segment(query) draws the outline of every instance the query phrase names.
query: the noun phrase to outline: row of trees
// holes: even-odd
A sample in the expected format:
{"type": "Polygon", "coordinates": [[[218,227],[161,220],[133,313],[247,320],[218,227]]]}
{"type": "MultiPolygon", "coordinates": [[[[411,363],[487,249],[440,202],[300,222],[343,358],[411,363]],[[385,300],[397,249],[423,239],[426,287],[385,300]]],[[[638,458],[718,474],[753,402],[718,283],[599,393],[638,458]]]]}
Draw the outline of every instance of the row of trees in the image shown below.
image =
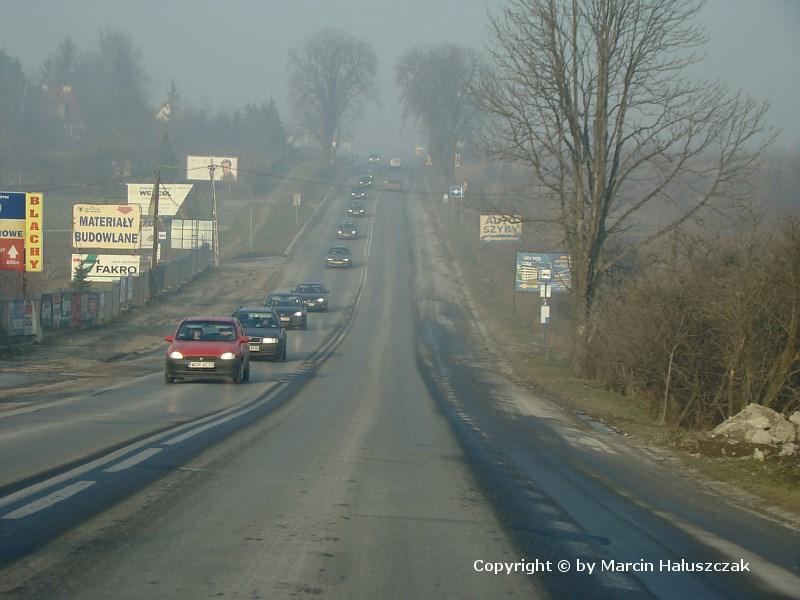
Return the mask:
{"type": "Polygon", "coordinates": [[[154,106],[149,102],[148,76],[137,49],[125,33],[112,32],[100,34],[96,48],[82,51],[70,38],[65,38],[43,63],[35,77],[27,77],[18,60],[0,51],[0,181],[5,185],[35,185],[47,188],[71,184],[120,181],[135,175],[152,173],[155,163],[180,166],[179,158],[188,153],[232,154],[247,157],[246,164],[254,170],[265,169],[285,155],[287,132],[274,101],[248,105],[240,109],[211,115],[183,103],[174,80],[163,102],[154,106]]]}

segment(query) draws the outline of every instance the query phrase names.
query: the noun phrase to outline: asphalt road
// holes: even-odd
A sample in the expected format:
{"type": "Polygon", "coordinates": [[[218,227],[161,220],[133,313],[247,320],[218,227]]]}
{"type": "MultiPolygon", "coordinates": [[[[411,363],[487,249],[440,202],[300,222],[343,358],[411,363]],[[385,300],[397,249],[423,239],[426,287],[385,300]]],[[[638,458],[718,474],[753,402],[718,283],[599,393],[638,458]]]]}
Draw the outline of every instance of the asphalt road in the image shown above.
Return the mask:
{"type": "Polygon", "coordinates": [[[332,290],[330,314],[311,314],[308,332],[291,332],[288,364],[255,364],[250,385],[192,383],[164,387],[160,372],[31,410],[9,411],[0,417],[4,486],[0,499],[0,594],[10,597],[87,598],[263,598],[309,596],[337,598],[499,598],[503,597],[694,598],[797,597],[800,589],[800,538],[798,532],[730,505],[645,456],[638,456],[612,432],[596,430],[513,385],[485,353],[485,331],[476,323],[454,271],[426,216],[426,196],[383,192],[370,202],[371,216],[358,221],[371,236],[352,243],[356,268],[326,271],[322,260],[347,203],[343,194],[331,199],[298,245],[282,274],[281,288],[302,280],[321,280],[332,290]],[[660,561],[747,562],[749,573],[660,572],[660,561]],[[506,563],[512,574],[491,574],[482,570],[491,563],[506,563]]]}

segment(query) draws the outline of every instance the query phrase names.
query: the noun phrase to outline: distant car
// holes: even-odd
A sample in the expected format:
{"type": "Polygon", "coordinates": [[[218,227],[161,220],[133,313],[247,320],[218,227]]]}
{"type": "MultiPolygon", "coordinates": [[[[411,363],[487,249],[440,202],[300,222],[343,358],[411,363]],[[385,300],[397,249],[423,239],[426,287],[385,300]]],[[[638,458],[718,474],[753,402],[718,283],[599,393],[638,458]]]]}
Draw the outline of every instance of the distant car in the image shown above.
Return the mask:
{"type": "Polygon", "coordinates": [[[352,200],[362,200],[366,199],[368,195],[366,188],[360,187],[353,187],[350,196],[352,200]]]}
{"type": "Polygon", "coordinates": [[[174,334],[164,338],[170,344],[166,352],[164,377],[167,384],[171,384],[177,379],[197,378],[202,379],[222,378],[238,384],[249,381],[250,371],[249,337],[245,333],[241,324],[237,319],[230,317],[187,317],[180,322],[174,334]]]}
{"type": "Polygon", "coordinates": [[[326,268],[331,267],[352,267],[352,252],[346,247],[331,247],[328,252],[326,259],[326,268]]]}
{"type": "Polygon", "coordinates": [[[366,216],[366,207],[363,202],[357,201],[353,201],[350,205],[347,210],[347,214],[350,216],[366,216]]]}
{"type": "Polygon", "coordinates": [[[381,157],[377,154],[371,154],[368,158],[368,162],[371,164],[377,164],[381,162],[381,157]]]}
{"type": "Polygon", "coordinates": [[[374,177],[370,175],[365,175],[360,177],[358,183],[359,187],[364,188],[368,188],[373,185],[374,177]]]}
{"type": "Polygon", "coordinates": [[[307,329],[307,310],[299,295],[292,293],[273,293],[268,296],[265,302],[265,306],[270,307],[278,316],[280,325],[288,329],[307,329]]]}
{"type": "Polygon", "coordinates": [[[389,162],[389,166],[392,168],[400,168],[401,166],[401,159],[399,158],[391,158],[389,162]]]}
{"type": "Polygon", "coordinates": [[[463,187],[459,186],[450,186],[448,192],[448,197],[453,198],[458,198],[463,197],[463,187]]]}
{"type": "Polygon", "coordinates": [[[300,296],[308,311],[328,311],[328,300],[327,295],[330,291],[322,283],[316,282],[304,282],[296,285],[292,292],[300,296]]]}
{"type": "Polygon", "coordinates": [[[234,312],[232,316],[240,321],[249,340],[248,346],[251,360],[266,359],[285,361],[287,353],[287,337],[285,329],[281,326],[278,315],[271,308],[261,307],[241,307],[234,312]]]}
{"type": "Polygon", "coordinates": [[[402,186],[401,181],[397,180],[388,179],[384,181],[384,189],[388,191],[402,191],[402,186]]]}
{"type": "Polygon", "coordinates": [[[351,222],[347,221],[340,224],[337,228],[336,235],[337,239],[358,239],[358,230],[355,224],[351,222]]]}

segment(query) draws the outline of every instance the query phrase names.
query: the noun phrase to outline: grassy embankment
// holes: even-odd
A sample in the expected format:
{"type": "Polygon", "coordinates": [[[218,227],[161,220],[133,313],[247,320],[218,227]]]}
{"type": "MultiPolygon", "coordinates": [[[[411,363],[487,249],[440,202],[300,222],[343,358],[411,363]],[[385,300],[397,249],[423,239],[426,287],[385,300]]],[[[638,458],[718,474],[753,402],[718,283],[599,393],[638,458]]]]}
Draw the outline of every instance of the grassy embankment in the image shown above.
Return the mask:
{"type": "Polygon", "coordinates": [[[735,485],[762,498],[769,503],[798,515],[800,503],[800,465],[797,458],[771,458],[762,463],[749,459],[704,457],[696,451],[699,433],[659,424],[657,400],[636,393],[624,394],[609,390],[599,382],[574,376],[568,363],[569,325],[565,299],[553,299],[548,353],[543,342],[543,330],[539,320],[539,294],[513,292],[516,251],[554,251],[553,247],[540,247],[535,238],[525,234],[521,244],[501,245],[478,242],[479,214],[493,211],[486,208],[484,193],[492,191],[492,186],[483,180],[481,171],[465,172],[470,191],[463,208],[456,201],[442,202],[442,192],[447,189],[447,183],[429,176],[430,204],[440,230],[445,236],[452,259],[460,265],[466,285],[499,345],[505,349],[517,382],[571,410],[584,413],[609,425],[638,444],[678,450],[685,463],[707,477],[735,485]]]}

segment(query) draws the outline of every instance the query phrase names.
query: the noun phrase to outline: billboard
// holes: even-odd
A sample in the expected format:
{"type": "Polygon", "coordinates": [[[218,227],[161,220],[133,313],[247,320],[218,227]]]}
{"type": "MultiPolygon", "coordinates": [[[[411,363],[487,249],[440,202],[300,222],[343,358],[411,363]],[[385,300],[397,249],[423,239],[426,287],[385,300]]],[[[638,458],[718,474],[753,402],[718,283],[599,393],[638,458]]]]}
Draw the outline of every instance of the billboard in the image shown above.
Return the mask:
{"type": "Polygon", "coordinates": [[[26,199],[26,194],[22,192],[0,192],[0,240],[17,239],[24,239],[26,199]]]}
{"type": "Polygon", "coordinates": [[[550,284],[553,291],[563,291],[570,288],[571,282],[570,256],[566,254],[557,254],[516,252],[516,261],[515,291],[532,292],[538,292],[541,281],[546,281],[550,284]]]}
{"type": "Polygon", "coordinates": [[[199,156],[187,155],[187,167],[186,180],[211,181],[211,166],[213,166],[214,180],[229,183],[233,183],[237,181],[238,177],[238,157],[224,156],[199,156]]]}
{"type": "Polygon", "coordinates": [[[24,240],[20,239],[0,239],[0,270],[24,271],[25,267],[24,254],[24,240]]]}
{"type": "Polygon", "coordinates": [[[480,214],[480,241],[520,241],[523,218],[519,215],[489,214],[480,214]]]}
{"type": "Polygon", "coordinates": [[[73,247],[78,249],[85,248],[101,248],[123,250],[136,250],[139,246],[141,220],[138,206],[120,205],[100,205],[74,204],[73,209],[73,247]]]}
{"type": "Polygon", "coordinates": [[[171,248],[176,249],[192,249],[197,248],[204,244],[213,247],[213,222],[209,221],[173,219],[171,223],[171,230],[170,234],[171,248]]]}
{"type": "Polygon", "coordinates": [[[25,234],[25,270],[28,272],[42,272],[43,268],[43,195],[40,193],[26,193],[25,234]]]}
{"type": "MultiPolygon", "coordinates": [[[[189,193],[193,189],[193,184],[161,184],[159,191],[158,215],[163,216],[172,216],[176,215],[189,193]]],[[[147,184],[127,183],[127,201],[129,205],[136,205],[140,207],[140,212],[143,216],[149,214],[152,198],[153,184],[147,184]]]]}
{"type": "Polygon", "coordinates": [[[93,282],[114,282],[123,277],[134,277],[140,275],[140,257],[135,255],[80,254],[72,254],[71,263],[71,271],[73,279],[77,268],[83,266],[92,266],[85,280],[93,282]]]}

